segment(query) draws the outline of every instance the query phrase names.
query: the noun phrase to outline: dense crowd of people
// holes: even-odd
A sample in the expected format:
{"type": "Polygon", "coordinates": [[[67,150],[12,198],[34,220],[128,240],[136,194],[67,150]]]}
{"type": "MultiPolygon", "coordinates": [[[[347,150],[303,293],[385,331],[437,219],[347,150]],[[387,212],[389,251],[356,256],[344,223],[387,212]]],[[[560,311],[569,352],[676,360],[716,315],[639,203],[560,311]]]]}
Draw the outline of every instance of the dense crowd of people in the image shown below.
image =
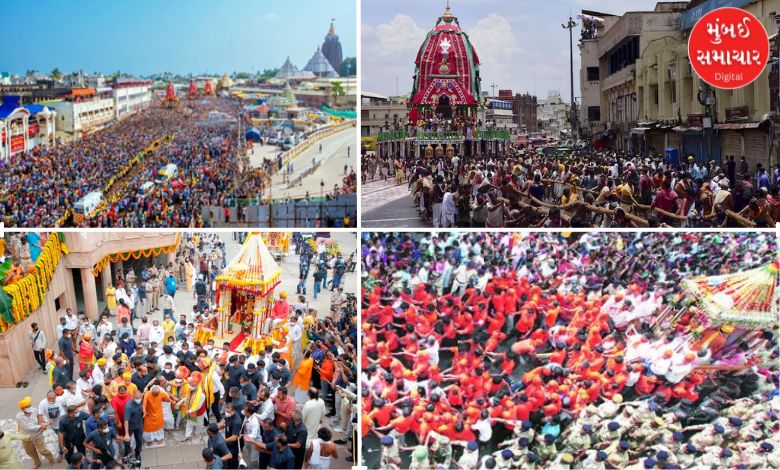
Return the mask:
{"type": "MultiPolygon", "coordinates": [[[[34,322],[29,337],[42,371],[49,376],[46,397],[26,397],[19,403],[18,434],[7,433],[9,440],[20,440],[36,469],[42,460],[67,460],[70,468],[136,468],[141,465],[142,449],[168,445],[205,444],[201,455],[206,468],[271,468],[316,468],[342,467],[353,458],[339,454],[337,446],[356,445],[351,434],[357,423],[356,401],[357,311],[354,296],[344,293],[343,278],[349,267],[344,259],[321,254],[327,250],[303,247],[304,239],[296,246],[303,264],[326,268],[329,279],[320,282],[332,291],[329,311],[321,312],[310,306],[305,289],[291,302],[283,291],[273,305],[273,314],[288,318],[286,336],[258,350],[251,347],[232,349],[230,342],[198,341],[196,332],[216,320],[214,277],[226,266],[225,242],[216,234],[183,234],[174,262],[164,265],[135,263],[125,272],[116,272],[116,287],[110,285],[105,289],[106,308],[97,323],[69,308],[57,328],[57,337],[49,341],[34,322]],[[173,299],[178,296],[192,297],[192,311],[179,311],[173,299]],[[46,438],[52,431],[56,437],[56,448],[46,438]]],[[[19,466],[14,457],[9,468],[19,466]]]]}
{"type": "Polygon", "coordinates": [[[679,164],[668,163],[664,157],[651,154],[646,156],[581,146],[556,155],[523,150],[512,150],[509,154],[420,158],[409,155],[368,155],[363,158],[364,181],[376,178],[395,179],[397,184],[407,184],[422,221],[437,227],[706,227],[772,227],[780,218],[780,166],[768,169],[760,163],[751,168],[744,157],[725,156],[721,164],[713,161],[704,164],[689,156],[679,164]]]}
{"type": "MultiPolygon", "coordinates": [[[[266,188],[272,165],[250,169],[248,161],[238,150],[237,121],[242,111],[241,102],[233,98],[218,97],[201,100],[188,100],[179,107],[168,109],[156,103],[148,109],[78,140],[49,149],[37,148],[30,152],[17,154],[0,164],[0,211],[6,226],[31,227],[70,225],[97,227],[205,227],[213,225],[218,212],[234,206],[237,199],[257,200],[268,196],[266,188]],[[74,204],[93,190],[103,192],[107,202],[94,216],[79,222],[73,219],[74,204]],[[160,169],[170,164],[177,165],[178,174],[150,189],[141,190],[145,183],[155,181],[160,169]],[[135,157],[154,143],[159,143],[136,164],[132,164],[135,157]]],[[[356,190],[356,177],[353,173],[345,176],[337,189],[339,193],[348,194],[356,190]]]]}
{"type": "MultiPolygon", "coordinates": [[[[370,468],[432,469],[437,468],[763,468],[780,466],[780,430],[776,406],[779,382],[776,320],[752,328],[720,322],[704,314],[698,303],[679,287],[684,279],[740,272],[754,268],[778,269],[775,237],[760,233],[575,233],[435,233],[365,234],[363,244],[361,394],[363,463],[370,468]]],[[[764,314],[776,316],[776,303],[764,314]]]]}

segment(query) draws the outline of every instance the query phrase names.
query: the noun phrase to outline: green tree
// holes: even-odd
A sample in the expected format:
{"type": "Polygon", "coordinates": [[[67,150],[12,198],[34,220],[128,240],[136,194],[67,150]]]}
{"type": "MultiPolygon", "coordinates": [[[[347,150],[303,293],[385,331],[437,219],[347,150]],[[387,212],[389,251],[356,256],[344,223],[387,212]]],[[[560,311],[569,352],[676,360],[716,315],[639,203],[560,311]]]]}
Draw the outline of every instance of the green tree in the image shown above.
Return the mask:
{"type": "Polygon", "coordinates": [[[344,59],[340,65],[339,70],[339,75],[343,77],[350,77],[356,75],[356,57],[349,57],[344,59]]]}
{"type": "Polygon", "coordinates": [[[247,80],[251,78],[251,74],[247,72],[239,72],[234,74],[234,79],[243,80],[247,80]]]}
{"type": "Polygon", "coordinates": [[[343,86],[341,82],[336,81],[331,83],[331,93],[334,99],[334,105],[338,104],[338,98],[345,95],[345,91],[343,86]]]}
{"type": "Polygon", "coordinates": [[[56,81],[62,80],[63,76],[63,75],[59,68],[55,67],[51,72],[50,74],[52,79],[56,81]]]}
{"type": "Polygon", "coordinates": [[[262,72],[258,78],[259,81],[264,81],[269,79],[273,77],[277,74],[279,70],[278,68],[273,68],[275,69],[266,69],[262,72]]]}

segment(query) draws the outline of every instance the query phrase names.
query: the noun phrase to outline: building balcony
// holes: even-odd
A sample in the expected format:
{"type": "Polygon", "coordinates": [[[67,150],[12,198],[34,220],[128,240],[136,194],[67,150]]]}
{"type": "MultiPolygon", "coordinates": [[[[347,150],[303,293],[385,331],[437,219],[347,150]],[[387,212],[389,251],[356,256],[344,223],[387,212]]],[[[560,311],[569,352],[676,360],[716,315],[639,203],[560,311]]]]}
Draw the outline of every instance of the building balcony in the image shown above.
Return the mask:
{"type": "Polygon", "coordinates": [[[630,81],[634,81],[636,77],[636,64],[632,64],[606,77],[602,81],[602,91],[604,91],[614,87],[622,85],[630,81]]]}

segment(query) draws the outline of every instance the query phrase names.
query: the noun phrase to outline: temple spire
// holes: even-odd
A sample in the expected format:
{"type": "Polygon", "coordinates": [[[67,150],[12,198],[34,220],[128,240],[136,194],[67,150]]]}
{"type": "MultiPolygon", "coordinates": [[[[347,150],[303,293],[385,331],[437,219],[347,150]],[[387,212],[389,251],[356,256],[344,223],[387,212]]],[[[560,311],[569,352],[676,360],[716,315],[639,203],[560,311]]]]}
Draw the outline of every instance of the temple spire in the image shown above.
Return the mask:
{"type": "Polygon", "coordinates": [[[335,34],[335,28],[334,26],[335,18],[331,18],[330,28],[329,29],[328,34],[335,34]]]}
{"type": "Polygon", "coordinates": [[[441,19],[446,23],[451,23],[454,19],[455,21],[455,16],[452,14],[449,0],[446,0],[446,6],[445,11],[441,19]]]}

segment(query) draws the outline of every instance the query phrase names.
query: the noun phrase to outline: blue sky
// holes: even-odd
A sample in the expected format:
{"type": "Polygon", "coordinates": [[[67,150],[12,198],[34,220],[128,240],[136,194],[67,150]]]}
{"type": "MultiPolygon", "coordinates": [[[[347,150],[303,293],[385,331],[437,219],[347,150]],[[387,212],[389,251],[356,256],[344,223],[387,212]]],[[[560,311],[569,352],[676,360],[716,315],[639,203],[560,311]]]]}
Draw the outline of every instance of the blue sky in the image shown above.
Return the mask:
{"type": "Polygon", "coordinates": [[[301,69],[323,41],[332,17],[336,18],[336,31],[339,35],[345,57],[356,56],[356,0],[222,0],[218,1],[192,0],[181,1],[167,0],[88,1],[84,0],[2,0],[3,35],[6,39],[0,55],[0,70],[19,74],[31,69],[47,72],[58,66],[63,72],[76,70],[110,72],[117,70],[135,74],[147,74],[166,71],[181,73],[256,71],[281,66],[287,56],[301,69]]]}
{"type": "MultiPolygon", "coordinates": [[[[575,17],[583,9],[622,15],[625,11],[652,11],[657,2],[648,0],[451,0],[452,13],[459,18],[461,27],[468,33],[481,61],[482,90],[491,92],[491,84],[496,83],[496,89],[511,89],[515,92],[529,92],[543,98],[552,90],[560,90],[565,100],[569,100],[569,34],[560,27],[571,16],[575,17]]],[[[427,33],[445,10],[445,0],[395,0],[391,1],[363,0],[361,21],[362,89],[386,95],[409,94],[411,87],[415,56],[427,33]]],[[[578,74],[579,62],[577,44],[579,27],[574,29],[575,96],[579,94],[578,74]]]]}

